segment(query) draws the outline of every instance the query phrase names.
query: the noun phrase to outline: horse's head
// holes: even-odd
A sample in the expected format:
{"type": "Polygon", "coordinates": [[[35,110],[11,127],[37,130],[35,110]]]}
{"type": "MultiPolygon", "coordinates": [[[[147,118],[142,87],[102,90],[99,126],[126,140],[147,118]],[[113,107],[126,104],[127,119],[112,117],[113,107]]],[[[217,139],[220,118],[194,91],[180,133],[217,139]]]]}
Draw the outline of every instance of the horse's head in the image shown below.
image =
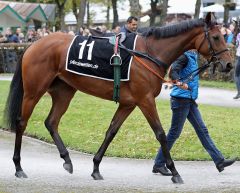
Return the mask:
{"type": "Polygon", "coordinates": [[[195,46],[199,53],[200,53],[212,64],[217,65],[218,63],[219,71],[225,72],[229,72],[232,68],[232,59],[224,38],[221,32],[219,27],[216,22],[215,16],[210,12],[206,15],[205,22],[205,24],[203,33],[199,34],[196,40],[195,46]]]}

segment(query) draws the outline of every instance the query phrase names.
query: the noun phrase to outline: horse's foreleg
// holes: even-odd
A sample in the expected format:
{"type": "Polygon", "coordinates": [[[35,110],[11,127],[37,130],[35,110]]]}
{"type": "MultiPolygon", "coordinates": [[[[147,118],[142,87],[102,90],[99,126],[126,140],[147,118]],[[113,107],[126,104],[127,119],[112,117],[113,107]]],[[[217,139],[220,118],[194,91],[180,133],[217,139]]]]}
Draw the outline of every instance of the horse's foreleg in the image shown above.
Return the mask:
{"type": "Polygon", "coordinates": [[[172,180],[175,183],[183,183],[183,181],[181,177],[178,173],[176,169],[173,161],[170,155],[170,153],[167,147],[167,142],[165,133],[160,122],[156,107],[155,101],[153,97],[148,97],[148,99],[144,100],[143,101],[139,106],[139,107],[143,113],[149,123],[151,127],[154,132],[157,139],[160,143],[162,148],[163,154],[166,159],[166,164],[167,168],[169,168],[173,175],[172,180]]]}
{"type": "Polygon", "coordinates": [[[99,166],[103,156],[107,149],[109,145],[117,133],[122,124],[133,110],[134,110],[135,106],[130,106],[132,107],[122,105],[120,104],[116,112],[106,133],[105,139],[104,140],[101,146],[96,154],[93,159],[94,164],[93,173],[90,175],[96,180],[102,180],[103,178],[100,173],[99,170],[99,166]]]}
{"type": "Polygon", "coordinates": [[[73,173],[73,167],[69,154],[58,132],[58,128],[59,122],[62,116],[66,111],[69,105],[71,100],[75,94],[76,90],[69,86],[65,83],[61,81],[57,80],[58,81],[55,81],[51,87],[50,86],[49,92],[52,98],[52,107],[50,112],[46,120],[45,121],[45,125],[52,137],[57,147],[60,154],[60,157],[64,159],[65,163],[63,165],[64,169],[66,169],[69,173],[73,173]]]}

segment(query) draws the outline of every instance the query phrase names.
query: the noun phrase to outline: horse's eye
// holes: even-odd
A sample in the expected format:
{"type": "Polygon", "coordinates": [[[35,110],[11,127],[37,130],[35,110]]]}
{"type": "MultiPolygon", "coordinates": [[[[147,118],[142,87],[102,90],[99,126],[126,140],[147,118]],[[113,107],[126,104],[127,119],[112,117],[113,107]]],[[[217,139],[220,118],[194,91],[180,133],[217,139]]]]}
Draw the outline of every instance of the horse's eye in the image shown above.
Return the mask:
{"type": "Polygon", "coordinates": [[[219,36],[212,36],[214,40],[219,40],[219,36]]]}

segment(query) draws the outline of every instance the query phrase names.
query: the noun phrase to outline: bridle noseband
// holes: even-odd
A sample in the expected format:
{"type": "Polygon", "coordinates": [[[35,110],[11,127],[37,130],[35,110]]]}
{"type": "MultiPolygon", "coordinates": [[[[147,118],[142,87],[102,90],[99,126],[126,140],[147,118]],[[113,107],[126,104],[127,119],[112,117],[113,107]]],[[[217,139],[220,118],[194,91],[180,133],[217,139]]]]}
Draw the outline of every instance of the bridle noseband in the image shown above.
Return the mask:
{"type": "Polygon", "coordinates": [[[221,65],[221,62],[218,57],[218,55],[219,55],[224,52],[229,51],[229,49],[227,48],[217,52],[214,50],[211,42],[209,36],[209,31],[205,23],[204,30],[204,34],[205,34],[203,39],[198,49],[197,48],[198,54],[200,50],[203,45],[204,42],[207,38],[208,44],[208,48],[210,52],[211,56],[210,60],[208,60],[208,64],[213,63],[211,62],[215,61],[214,64],[216,63],[220,63],[221,65]]]}

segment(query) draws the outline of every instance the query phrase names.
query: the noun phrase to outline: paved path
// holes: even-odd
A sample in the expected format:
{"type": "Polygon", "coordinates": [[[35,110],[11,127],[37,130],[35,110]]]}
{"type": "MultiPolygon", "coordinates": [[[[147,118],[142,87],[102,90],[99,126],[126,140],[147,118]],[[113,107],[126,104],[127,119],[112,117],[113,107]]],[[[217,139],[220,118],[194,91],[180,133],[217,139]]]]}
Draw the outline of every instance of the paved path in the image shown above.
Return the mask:
{"type": "Polygon", "coordinates": [[[224,192],[229,193],[240,192],[240,162],[236,163],[232,166],[219,173],[212,162],[186,162],[176,161],[175,164],[185,183],[181,185],[172,184],[170,177],[166,177],[159,175],[155,175],[151,173],[153,160],[139,160],[133,159],[111,158],[104,157],[100,169],[104,179],[103,181],[94,181],[90,175],[92,171],[92,155],[83,154],[75,151],[70,151],[70,155],[72,159],[74,168],[73,174],[68,174],[62,167],[63,162],[60,158],[55,146],[42,142],[38,140],[26,137],[23,138],[22,161],[22,166],[28,177],[27,179],[17,179],[14,175],[15,170],[14,165],[11,159],[14,145],[14,134],[0,130],[0,192],[23,193],[35,193],[74,192],[99,193],[104,192],[119,193],[132,192],[136,193],[149,192],[199,192],[207,192],[217,193],[224,192]]]}
{"type": "MultiPolygon", "coordinates": [[[[197,100],[198,103],[201,104],[206,104],[218,106],[233,107],[240,108],[240,99],[235,100],[232,98],[236,95],[236,91],[229,90],[223,89],[212,88],[200,87],[199,90],[199,96],[197,100]]],[[[163,99],[169,99],[170,97],[170,95],[171,89],[164,89],[164,85],[163,88],[158,98],[163,99]]]]}

